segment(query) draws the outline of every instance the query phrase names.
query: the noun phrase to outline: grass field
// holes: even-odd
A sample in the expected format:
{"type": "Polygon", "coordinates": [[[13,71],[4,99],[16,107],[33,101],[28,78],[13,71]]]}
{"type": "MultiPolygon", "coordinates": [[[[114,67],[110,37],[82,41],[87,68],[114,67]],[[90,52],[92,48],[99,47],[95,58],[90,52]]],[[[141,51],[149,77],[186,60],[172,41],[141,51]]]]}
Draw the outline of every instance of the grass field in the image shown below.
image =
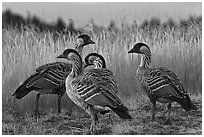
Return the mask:
{"type": "MultiPolygon", "coordinates": [[[[131,121],[124,121],[120,119],[117,115],[113,114],[112,119],[113,123],[110,123],[109,119],[107,115],[103,116],[99,116],[99,122],[97,126],[97,134],[101,134],[112,135],[110,134],[119,135],[123,134],[130,135],[136,134],[139,135],[154,135],[158,134],[173,135],[187,135],[185,134],[202,135],[202,114],[201,97],[193,96],[193,100],[196,100],[195,103],[199,109],[197,111],[185,112],[180,106],[175,103],[173,106],[171,117],[171,122],[168,124],[164,124],[167,115],[165,106],[158,103],[156,117],[156,121],[152,122],[150,121],[151,116],[150,111],[151,107],[148,100],[145,95],[144,98],[137,98],[137,100],[134,98],[130,98],[126,101],[126,105],[130,107],[130,113],[134,119],[131,121]]],[[[55,110],[50,109],[43,112],[40,118],[37,118],[30,113],[25,113],[21,112],[13,107],[14,108],[4,108],[2,117],[3,119],[2,128],[3,134],[8,134],[12,135],[16,134],[33,135],[48,135],[46,134],[54,135],[58,135],[75,134],[80,135],[85,134],[89,134],[88,130],[90,126],[90,116],[83,111],[77,108],[73,109],[71,116],[68,108],[64,108],[61,114],[57,114],[55,110]]]]}
{"type": "MultiPolygon", "coordinates": [[[[202,134],[202,49],[202,31],[197,24],[192,24],[189,28],[184,31],[182,29],[158,28],[150,30],[136,30],[129,28],[124,28],[114,33],[106,31],[98,35],[93,35],[92,37],[96,44],[85,48],[83,53],[84,57],[87,53],[97,52],[103,55],[106,60],[108,66],[116,75],[119,86],[119,95],[126,105],[130,109],[130,113],[134,119],[133,121],[122,121],[115,114],[113,117],[113,124],[109,124],[107,116],[101,116],[98,128],[98,134],[202,134]],[[172,122],[168,125],[163,124],[166,106],[159,104],[156,115],[156,122],[150,122],[150,112],[151,104],[145,94],[140,91],[135,75],[140,58],[136,55],[128,55],[128,51],[136,42],[144,42],[149,45],[152,51],[152,67],[166,67],[178,74],[185,87],[198,107],[198,111],[190,112],[185,112],[180,106],[175,103],[172,114],[172,122]]],[[[67,95],[64,96],[62,102],[63,110],[63,114],[57,114],[57,99],[56,95],[46,95],[41,97],[40,102],[40,112],[42,116],[36,119],[32,114],[35,103],[35,91],[29,94],[21,100],[14,99],[11,95],[15,90],[38,66],[51,62],[57,61],[56,57],[66,48],[73,48],[76,37],[70,35],[68,38],[62,37],[54,41],[51,33],[38,33],[31,29],[20,32],[15,29],[3,29],[2,34],[2,124],[2,128],[3,134],[86,134],[90,125],[90,117],[77,107],[68,99],[67,95]]]]}

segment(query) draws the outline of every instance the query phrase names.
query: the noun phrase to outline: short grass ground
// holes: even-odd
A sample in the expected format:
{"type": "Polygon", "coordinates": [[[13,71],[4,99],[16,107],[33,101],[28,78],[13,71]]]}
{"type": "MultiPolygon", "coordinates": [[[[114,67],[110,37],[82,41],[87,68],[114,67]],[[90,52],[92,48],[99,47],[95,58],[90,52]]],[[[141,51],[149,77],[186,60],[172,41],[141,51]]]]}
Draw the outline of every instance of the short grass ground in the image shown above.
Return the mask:
{"type": "MultiPolygon", "coordinates": [[[[165,104],[157,103],[156,121],[152,122],[151,120],[151,105],[149,99],[143,95],[143,98],[138,98],[136,101],[133,97],[125,100],[127,106],[129,106],[130,110],[130,114],[134,119],[131,121],[125,121],[121,119],[115,114],[112,111],[112,123],[110,122],[108,114],[104,115],[99,115],[99,122],[97,125],[97,134],[104,135],[123,135],[121,134],[131,135],[135,134],[142,135],[176,135],[189,134],[202,135],[202,101],[201,96],[193,96],[192,99],[198,108],[198,110],[196,111],[185,112],[177,103],[173,103],[172,111],[171,116],[171,122],[167,124],[164,123],[166,119],[167,111],[165,104]]],[[[38,117],[34,116],[32,112],[21,112],[13,107],[9,108],[3,109],[2,122],[2,134],[5,135],[50,135],[68,135],[66,134],[78,135],[89,134],[88,131],[91,123],[89,115],[82,110],[75,106],[71,108],[63,108],[62,114],[57,114],[56,109],[44,110],[40,109],[41,115],[38,117]]]]}

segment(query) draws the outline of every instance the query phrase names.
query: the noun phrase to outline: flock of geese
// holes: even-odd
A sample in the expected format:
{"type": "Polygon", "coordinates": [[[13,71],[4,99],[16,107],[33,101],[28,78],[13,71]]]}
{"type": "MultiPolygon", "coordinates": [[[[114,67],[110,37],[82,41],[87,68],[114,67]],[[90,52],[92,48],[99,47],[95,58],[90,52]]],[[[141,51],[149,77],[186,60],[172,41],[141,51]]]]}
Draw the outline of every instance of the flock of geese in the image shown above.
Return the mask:
{"type": "MultiPolygon", "coordinates": [[[[58,112],[61,113],[61,97],[66,93],[72,101],[91,116],[91,122],[90,131],[95,134],[96,128],[96,123],[98,120],[97,114],[99,113],[103,114],[108,113],[111,111],[115,112],[120,118],[132,120],[132,116],[129,114],[128,109],[121,100],[118,95],[117,82],[114,74],[111,70],[106,68],[105,58],[97,53],[90,53],[85,58],[85,62],[82,61],[82,50],[86,45],[95,44],[88,35],[84,34],[77,37],[75,49],[67,49],[60,55],[56,58],[63,58],[69,60],[69,63],[61,62],[54,62],[38,67],[35,72],[18,87],[13,95],[18,99],[22,98],[32,91],[37,91],[35,113],[39,115],[38,103],[41,94],[58,94],[58,112]]],[[[177,75],[171,71],[165,68],[150,68],[151,58],[151,50],[145,43],[136,43],[128,53],[136,53],[141,55],[141,62],[136,74],[142,90],[146,93],[153,105],[152,110],[152,121],[155,120],[156,101],[163,103],[168,103],[167,107],[168,109],[168,116],[166,122],[169,122],[171,110],[171,102],[178,102],[186,111],[198,109],[192,102],[189,96],[177,75]]]]}

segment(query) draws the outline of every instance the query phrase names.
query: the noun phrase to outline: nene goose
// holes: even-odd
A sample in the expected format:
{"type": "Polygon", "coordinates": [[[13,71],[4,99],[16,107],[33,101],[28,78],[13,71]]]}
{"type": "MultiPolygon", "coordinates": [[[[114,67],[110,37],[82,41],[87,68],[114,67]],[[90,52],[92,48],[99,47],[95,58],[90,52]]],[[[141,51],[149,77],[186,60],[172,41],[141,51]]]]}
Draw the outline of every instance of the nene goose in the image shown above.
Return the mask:
{"type": "Polygon", "coordinates": [[[154,121],[155,117],[156,101],[163,103],[168,103],[167,107],[168,109],[168,115],[167,119],[165,123],[167,123],[170,121],[171,105],[172,102],[176,102],[180,104],[182,108],[188,111],[192,109],[196,109],[196,108],[192,102],[188,94],[184,89],[182,84],[178,76],[171,71],[165,68],[151,68],[149,67],[151,62],[151,53],[150,49],[146,44],[142,43],[138,43],[133,46],[133,48],[127,53],[137,53],[142,55],[141,62],[139,67],[137,71],[137,77],[141,86],[145,91],[150,100],[153,105],[152,110],[152,121],[154,121]]]}
{"type": "MultiPolygon", "coordinates": [[[[106,62],[102,55],[100,55],[97,53],[92,53],[88,54],[85,58],[85,64],[84,68],[86,68],[86,67],[94,65],[95,67],[91,70],[87,72],[86,71],[84,75],[88,77],[94,78],[94,79],[98,78],[103,79],[107,81],[107,84],[104,86],[108,86],[113,89],[113,90],[117,95],[117,82],[115,80],[115,76],[113,72],[106,68],[106,62]]],[[[111,117],[111,113],[110,115],[109,111],[107,111],[101,112],[103,111],[99,112],[103,115],[106,113],[109,113],[109,120],[111,124],[112,122],[111,117]]],[[[97,118],[97,113],[96,116],[97,118]]],[[[98,121],[98,118],[97,119],[98,121]]]]}
{"type": "MultiPolygon", "coordinates": [[[[27,95],[29,92],[33,91],[37,91],[36,100],[35,114],[39,115],[39,109],[38,105],[39,99],[41,94],[57,94],[58,96],[58,113],[61,113],[61,99],[65,92],[66,91],[65,86],[65,80],[66,78],[69,74],[71,72],[72,66],[70,63],[58,62],[54,62],[52,63],[46,64],[41,66],[37,68],[34,74],[33,74],[20,85],[12,96],[14,96],[18,99],[20,99],[27,95]]],[[[79,53],[81,57],[83,47],[89,44],[93,44],[96,43],[92,41],[88,35],[84,34],[79,36],[78,37],[76,41],[75,48],[79,53]]]]}
{"type": "Polygon", "coordinates": [[[71,72],[68,76],[66,80],[66,92],[67,94],[74,103],[80,107],[90,115],[91,115],[91,121],[92,119],[90,130],[94,134],[96,130],[97,113],[105,110],[109,111],[110,109],[112,110],[122,118],[125,119],[131,119],[131,117],[128,112],[128,109],[124,106],[122,102],[112,89],[108,86],[106,86],[107,82],[106,80],[98,78],[94,79],[94,78],[83,75],[82,60],[80,56],[75,50],[71,49],[66,49],[62,54],[57,57],[60,58],[65,58],[71,61],[73,66],[72,65],[72,70],[71,72]]]}

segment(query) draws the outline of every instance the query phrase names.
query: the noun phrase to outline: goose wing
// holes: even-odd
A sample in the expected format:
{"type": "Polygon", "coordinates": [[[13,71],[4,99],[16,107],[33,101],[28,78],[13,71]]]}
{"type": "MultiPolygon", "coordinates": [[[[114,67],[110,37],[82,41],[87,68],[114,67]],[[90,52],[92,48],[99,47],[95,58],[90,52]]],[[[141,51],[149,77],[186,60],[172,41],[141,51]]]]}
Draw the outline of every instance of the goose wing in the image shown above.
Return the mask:
{"type": "MultiPolygon", "coordinates": [[[[122,101],[118,98],[113,89],[112,89],[107,86],[106,87],[107,81],[104,80],[99,78],[95,79],[90,77],[84,77],[79,81],[77,81],[75,85],[75,89],[82,99],[86,102],[91,105],[99,105],[103,106],[116,107],[117,105],[121,105],[122,101]]],[[[74,83],[75,83],[75,81],[71,82],[74,83]]]]}
{"type": "Polygon", "coordinates": [[[33,74],[22,83],[16,90],[12,95],[19,99],[23,98],[26,95],[33,90],[52,90],[52,92],[61,92],[60,90],[56,91],[54,90],[61,87],[65,87],[65,80],[68,75],[71,71],[69,64],[66,66],[65,64],[61,64],[56,62],[54,63],[50,63],[39,67],[34,74],[33,74]]]}
{"type": "Polygon", "coordinates": [[[116,94],[117,92],[117,82],[116,82],[114,73],[108,69],[104,68],[100,69],[93,69],[85,73],[85,77],[87,77],[95,79],[95,80],[103,85],[113,89],[116,94]]]}
{"type": "Polygon", "coordinates": [[[180,85],[180,81],[176,75],[172,72],[164,68],[159,68],[157,69],[152,69],[145,74],[145,81],[146,87],[148,91],[149,94],[158,97],[169,98],[175,97],[182,98],[184,95],[183,90],[180,89],[183,89],[182,85],[180,85]]]}

